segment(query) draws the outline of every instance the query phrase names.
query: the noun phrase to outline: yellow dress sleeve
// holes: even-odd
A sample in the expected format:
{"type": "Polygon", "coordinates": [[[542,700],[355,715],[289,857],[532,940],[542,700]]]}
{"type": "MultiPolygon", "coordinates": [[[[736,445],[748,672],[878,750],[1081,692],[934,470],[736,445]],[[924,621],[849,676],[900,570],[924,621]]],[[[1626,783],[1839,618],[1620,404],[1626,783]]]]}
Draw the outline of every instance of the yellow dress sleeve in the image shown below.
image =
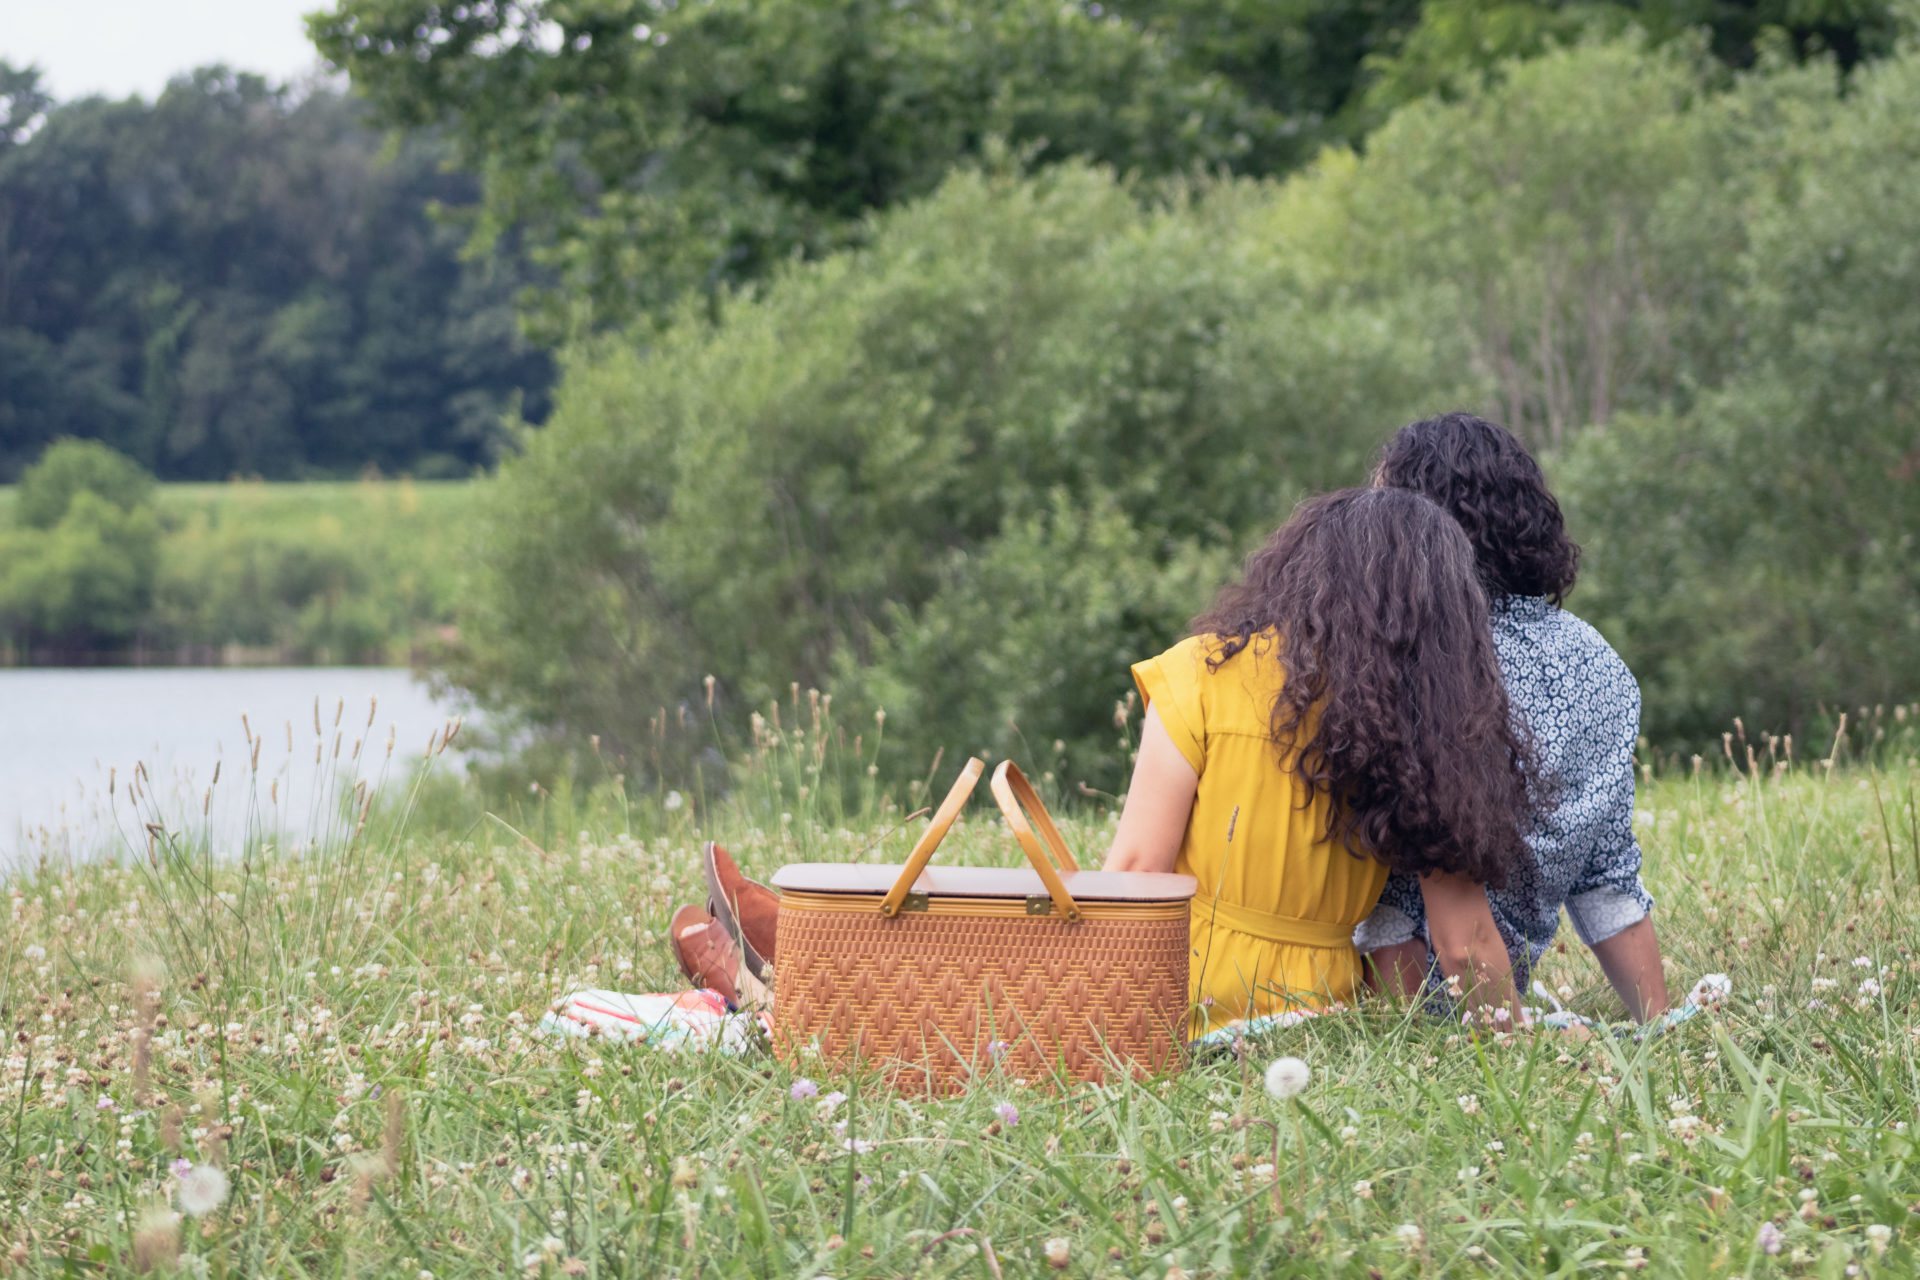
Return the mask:
{"type": "Polygon", "coordinates": [[[1160,721],[1180,752],[1198,774],[1203,773],[1206,753],[1206,722],[1202,693],[1202,678],[1205,672],[1201,637],[1191,637],[1158,656],[1132,665],[1132,673],[1144,703],[1158,708],[1160,721]]]}

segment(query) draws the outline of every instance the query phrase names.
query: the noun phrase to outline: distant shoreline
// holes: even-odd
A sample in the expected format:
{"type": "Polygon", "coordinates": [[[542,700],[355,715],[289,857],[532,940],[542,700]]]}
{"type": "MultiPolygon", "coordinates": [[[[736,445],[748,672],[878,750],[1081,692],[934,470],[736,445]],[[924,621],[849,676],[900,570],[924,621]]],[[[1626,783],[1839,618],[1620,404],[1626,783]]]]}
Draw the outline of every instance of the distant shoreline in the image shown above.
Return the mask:
{"type": "Polygon", "coordinates": [[[387,652],[381,650],[336,656],[327,651],[234,645],[218,646],[187,645],[113,650],[74,650],[36,649],[25,651],[0,647],[0,670],[156,669],[371,668],[419,671],[429,666],[425,649],[415,649],[404,662],[393,661],[387,652]]]}

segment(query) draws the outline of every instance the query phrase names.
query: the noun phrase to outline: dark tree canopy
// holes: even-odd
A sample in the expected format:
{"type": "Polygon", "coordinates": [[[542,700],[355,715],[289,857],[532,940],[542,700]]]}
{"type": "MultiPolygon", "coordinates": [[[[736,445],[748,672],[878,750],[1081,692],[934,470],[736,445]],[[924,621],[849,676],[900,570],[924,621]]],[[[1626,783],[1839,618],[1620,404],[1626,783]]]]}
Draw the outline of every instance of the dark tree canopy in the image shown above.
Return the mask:
{"type": "Polygon", "coordinates": [[[1005,145],[1016,162],[1034,168],[1072,155],[1151,175],[1213,165],[1239,169],[1287,148],[1288,122],[1253,104],[1222,77],[1192,67],[1175,44],[1135,25],[1051,0],[727,0],[692,5],[660,0],[497,0],[451,5],[425,0],[344,0],[310,20],[314,40],[390,123],[408,127],[447,125],[464,161],[484,172],[492,225],[525,225],[549,251],[561,282],[544,317],[555,334],[625,322],[663,307],[684,292],[754,279],[793,253],[814,257],[858,239],[867,214],[930,192],[951,169],[1005,145]]]}
{"type": "Polygon", "coordinates": [[[541,417],[552,376],[548,357],[519,336],[513,300],[529,277],[510,252],[480,262],[462,259],[463,230],[432,217],[433,206],[466,207],[476,198],[475,180],[445,167],[445,151],[427,135],[402,140],[388,155],[359,107],[328,91],[296,92],[216,67],[175,81],[155,102],[89,99],[51,107],[31,72],[0,67],[0,482],[16,477],[54,437],[102,439],[168,480],[353,474],[368,466],[420,474],[463,474],[497,457],[511,408],[541,417]]]}
{"type": "Polygon", "coordinates": [[[871,214],[929,193],[950,169],[1000,156],[1030,170],[1073,157],[1148,177],[1207,169],[1259,176],[1293,171],[1328,144],[1357,145],[1396,105],[1431,94],[1453,95],[1510,59],[1636,24],[1658,43],[1700,28],[1722,61],[1745,67],[1772,30],[1789,51],[1835,50],[1844,66],[1893,47],[1892,0],[1424,0],[620,0],[338,0],[309,20],[312,38],[390,125],[445,128],[462,161],[485,178],[480,244],[503,227],[522,227],[556,276],[530,318],[551,339],[661,315],[681,296],[757,280],[790,256],[817,257],[865,239],[871,214]]]}

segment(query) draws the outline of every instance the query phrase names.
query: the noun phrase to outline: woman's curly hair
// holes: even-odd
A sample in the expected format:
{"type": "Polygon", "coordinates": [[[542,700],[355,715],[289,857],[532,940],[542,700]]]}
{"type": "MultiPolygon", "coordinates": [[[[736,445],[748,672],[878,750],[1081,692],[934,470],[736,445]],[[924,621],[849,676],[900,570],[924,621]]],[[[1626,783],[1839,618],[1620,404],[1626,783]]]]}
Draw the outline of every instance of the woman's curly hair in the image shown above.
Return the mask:
{"type": "Polygon", "coordinates": [[[1494,600],[1511,595],[1544,597],[1559,605],[1576,582],[1580,549],[1567,536],[1562,512],[1533,457],[1508,430],[1474,415],[1455,411],[1403,427],[1384,447],[1375,472],[1376,483],[1420,493],[1442,506],[1459,522],[1474,546],[1481,579],[1494,600]]]}
{"type": "Polygon", "coordinates": [[[1514,723],[1490,634],[1487,597],[1476,576],[1473,548],[1457,523],[1432,501],[1404,489],[1344,490],[1304,501],[1191,628],[1221,641],[1209,658],[1214,669],[1251,645],[1254,660],[1279,660],[1285,678],[1271,710],[1270,730],[1285,767],[1298,768],[1316,789],[1333,795],[1327,836],[1398,871],[1452,871],[1499,888],[1525,849],[1523,835],[1535,771],[1531,746],[1514,723]]]}

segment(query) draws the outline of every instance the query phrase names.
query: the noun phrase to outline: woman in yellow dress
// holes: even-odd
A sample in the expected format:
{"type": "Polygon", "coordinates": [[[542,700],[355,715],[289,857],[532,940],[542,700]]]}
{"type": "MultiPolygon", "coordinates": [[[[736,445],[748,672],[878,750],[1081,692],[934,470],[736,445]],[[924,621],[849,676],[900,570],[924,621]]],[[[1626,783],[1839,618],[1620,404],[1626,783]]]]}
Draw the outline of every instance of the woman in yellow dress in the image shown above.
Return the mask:
{"type": "Polygon", "coordinates": [[[1352,1002],[1362,975],[1351,932],[1372,911],[1390,869],[1420,874],[1436,957],[1447,977],[1460,979],[1468,1005],[1504,1018],[1514,1006],[1508,959],[1483,893],[1521,856],[1533,769],[1527,745],[1513,728],[1470,542],[1451,516],[1425,498],[1405,490],[1357,488],[1305,501],[1173,648],[1132,668],[1147,709],[1138,758],[1106,869],[1177,872],[1196,877],[1189,984],[1197,1034],[1245,1018],[1352,1002]]]}

